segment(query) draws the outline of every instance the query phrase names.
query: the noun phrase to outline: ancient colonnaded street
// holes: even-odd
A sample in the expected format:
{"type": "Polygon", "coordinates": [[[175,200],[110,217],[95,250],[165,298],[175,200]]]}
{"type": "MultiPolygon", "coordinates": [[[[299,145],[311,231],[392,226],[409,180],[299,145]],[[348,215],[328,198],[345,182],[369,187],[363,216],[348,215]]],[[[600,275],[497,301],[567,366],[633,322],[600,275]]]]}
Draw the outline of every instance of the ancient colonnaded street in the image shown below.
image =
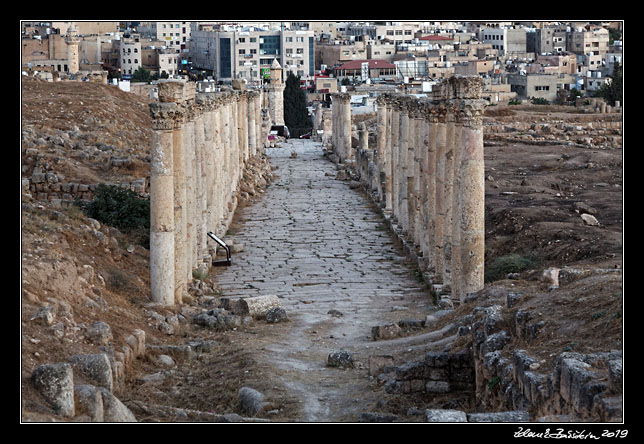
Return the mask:
{"type": "MultiPolygon", "coordinates": [[[[300,420],[309,421],[357,420],[357,412],[366,410],[378,400],[369,396],[375,382],[367,375],[369,355],[388,355],[397,348],[411,351],[418,345],[404,339],[389,341],[384,345],[371,339],[371,327],[408,318],[425,319],[426,314],[435,310],[428,291],[422,288],[415,270],[401,255],[402,251],[396,247],[383,217],[361,191],[350,188],[348,181],[336,180],[336,165],[324,158],[320,142],[292,139],[278,147],[265,149],[277,176],[260,201],[240,211],[237,227],[230,237],[234,245],[243,245],[243,251],[233,255],[232,266],[214,269],[216,279],[226,297],[244,297],[277,294],[289,320],[286,329],[274,329],[280,333],[267,339],[261,359],[274,368],[275,384],[282,384],[303,403],[300,420]],[[355,362],[353,370],[326,366],[328,354],[342,350],[350,352],[355,362]]],[[[432,346],[417,338],[424,350],[432,346]]]]}

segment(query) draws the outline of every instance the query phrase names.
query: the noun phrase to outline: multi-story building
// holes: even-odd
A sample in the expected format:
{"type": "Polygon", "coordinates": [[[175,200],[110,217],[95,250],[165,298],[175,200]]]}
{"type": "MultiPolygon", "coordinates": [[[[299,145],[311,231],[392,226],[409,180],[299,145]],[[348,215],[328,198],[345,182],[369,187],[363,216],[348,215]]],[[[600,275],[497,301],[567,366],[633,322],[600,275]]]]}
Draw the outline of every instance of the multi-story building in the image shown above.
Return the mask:
{"type": "Polygon", "coordinates": [[[511,91],[516,93],[519,99],[529,99],[534,98],[545,99],[549,101],[554,101],[557,97],[559,79],[559,75],[541,74],[529,74],[525,75],[515,74],[510,74],[508,77],[508,82],[511,86],[511,91]]]}
{"type": "Polygon", "coordinates": [[[499,50],[499,55],[508,58],[525,58],[527,53],[526,36],[526,31],[524,28],[504,27],[487,27],[479,29],[479,40],[485,43],[490,43],[493,49],[499,50]]]}
{"type": "Polygon", "coordinates": [[[566,51],[566,28],[561,26],[554,26],[550,27],[537,28],[526,33],[526,38],[527,52],[537,54],[556,54],[566,51]]]}
{"type": "Polygon", "coordinates": [[[166,48],[179,52],[186,48],[190,37],[190,22],[182,21],[164,21],[148,22],[142,21],[139,25],[138,30],[141,37],[165,42],[166,48]]]}
{"type": "Polygon", "coordinates": [[[569,33],[567,43],[567,51],[580,55],[598,55],[603,57],[608,50],[609,36],[609,31],[604,28],[599,28],[588,31],[583,28],[577,28],[569,33]]]}
{"type": "Polygon", "coordinates": [[[127,78],[135,73],[143,65],[142,56],[142,49],[140,40],[137,38],[131,38],[125,39],[126,38],[120,40],[119,49],[119,58],[121,74],[124,78],[127,78]]]}
{"type": "Polygon", "coordinates": [[[273,61],[277,60],[284,71],[284,77],[290,72],[304,80],[314,77],[314,32],[309,30],[265,29],[254,27],[223,28],[217,25],[193,23],[189,48],[189,58],[193,68],[204,70],[220,81],[230,81],[234,79],[244,79],[252,83],[261,83],[262,79],[267,76],[273,61]]]}

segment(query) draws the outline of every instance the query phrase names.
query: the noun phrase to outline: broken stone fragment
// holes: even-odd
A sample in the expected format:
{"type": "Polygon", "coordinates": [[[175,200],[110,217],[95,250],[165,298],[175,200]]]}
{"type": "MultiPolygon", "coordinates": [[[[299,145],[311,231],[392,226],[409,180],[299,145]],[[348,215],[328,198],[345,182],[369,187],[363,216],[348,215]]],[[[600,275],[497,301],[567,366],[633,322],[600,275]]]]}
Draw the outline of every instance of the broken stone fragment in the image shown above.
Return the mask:
{"type": "Polygon", "coordinates": [[[345,350],[338,350],[330,353],[327,358],[327,366],[331,367],[348,368],[354,368],[355,365],[353,357],[351,353],[345,350]]]}
{"type": "Polygon", "coordinates": [[[86,330],[85,335],[89,341],[97,345],[108,345],[113,338],[112,332],[110,327],[106,322],[98,321],[88,326],[86,330]]]}
{"type": "Polygon", "coordinates": [[[32,381],[35,387],[41,394],[52,406],[57,414],[67,417],[73,417],[75,414],[74,391],[73,372],[72,366],[67,363],[57,363],[53,364],[44,364],[35,369],[32,375],[32,381]]]}
{"type": "Polygon", "coordinates": [[[96,383],[96,385],[105,388],[111,392],[113,388],[113,375],[112,370],[108,356],[104,353],[99,354],[75,355],[71,357],[70,362],[73,368],[87,378],[96,383]]]}
{"type": "Polygon", "coordinates": [[[390,324],[382,326],[378,326],[372,327],[372,340],[385,339],[391,339],[400,336],[402,332],[402,328],[397,324],[393,323],[395,324],[390,324]]]}
{"type": "Polygon", "coordinates": [[[265,316],[268,323],[276,323],[288,320],[286,312],[282,307],[272,307],[267,311],[265,316]]]}
{"type": "Polygon", "coordinates": [[[584,224],[591,226],[599,226],[599,223],[597,219],[593,216],[589,214],[583,213],[585,214],[581,214],[581,219],[583,220],[584,224]]]}
{"type": "Polygon", "coordinates": [[[239,391],[239,400],[241,411],[250,416],[255,416],[261,412],[268,409],[271,405],[271,404],[265,401],[265,395],[255,389],[248,387],[242,387],[239,391]]]}

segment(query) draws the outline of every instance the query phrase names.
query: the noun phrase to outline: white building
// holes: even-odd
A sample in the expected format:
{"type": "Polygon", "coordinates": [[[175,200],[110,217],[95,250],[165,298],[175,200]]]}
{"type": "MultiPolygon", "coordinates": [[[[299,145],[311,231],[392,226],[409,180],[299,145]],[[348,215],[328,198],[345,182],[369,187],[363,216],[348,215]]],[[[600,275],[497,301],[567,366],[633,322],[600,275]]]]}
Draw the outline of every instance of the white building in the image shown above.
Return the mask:
{"type": "Polygon", "coordinates": [[[139,39],[121,39],[119,46],[119,58],[121,74],[124,76],[129,76],[134,74],[142,65],[142,59],[141,44],[139,39]]]}
{"type": "Polygon", "coordinates": [[[260,83],[267,74],[275,59],[284,70],[284,79],[290,72],[304,80],[314,77],[314,32],[310,30],[263,29],[252,26],[238,27],[227,26],[223,28],[216,24],[193,23],[189,45],[189,58],[193,68],[206,71],[217,80],[228,81],[235,79],[245,79],[251,83],[260,83]]]}

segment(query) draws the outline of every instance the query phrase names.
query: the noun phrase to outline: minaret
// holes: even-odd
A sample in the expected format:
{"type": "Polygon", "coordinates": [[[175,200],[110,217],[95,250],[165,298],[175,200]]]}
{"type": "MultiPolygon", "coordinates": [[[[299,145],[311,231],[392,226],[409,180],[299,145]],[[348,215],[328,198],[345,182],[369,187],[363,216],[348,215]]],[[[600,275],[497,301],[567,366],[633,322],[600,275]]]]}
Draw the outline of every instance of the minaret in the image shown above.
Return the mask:
{"type": "Polygon", "coordinates": [[[268,99],[269,113],[272,125],[284,125],[283,94],[285,87],[285,85],[282,80],[282,69],[277,59],[274,59],[270,69],[270,83],[264,86],[268,93],[268,99]]]}
{"type": "Polygon", "coordinates": [[[65,38],[65,41],[67,45],[67,51],[68,73],[71,74],[76,74],[79,70],[79,56],[80,40],[77,35],[75,27],[71,26],[70,27],[65,38]]]}

